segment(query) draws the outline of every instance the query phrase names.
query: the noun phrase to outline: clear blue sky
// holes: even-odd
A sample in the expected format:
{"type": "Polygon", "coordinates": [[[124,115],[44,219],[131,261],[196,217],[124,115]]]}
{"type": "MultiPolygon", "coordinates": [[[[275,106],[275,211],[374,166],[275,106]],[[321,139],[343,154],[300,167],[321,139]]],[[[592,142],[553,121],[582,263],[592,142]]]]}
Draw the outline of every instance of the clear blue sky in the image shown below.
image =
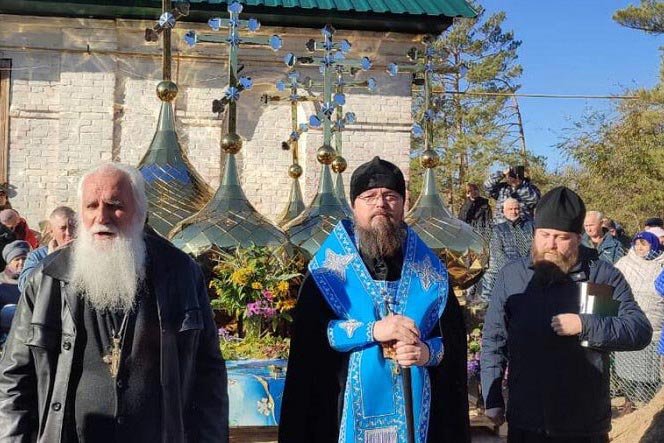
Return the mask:
{"type": "MultiPolygon", "coordinates": [[[[659,79],[660,46],[664,46],[664,37],[654,36],[618,25],[611,17],[614,12],[631,4],[640,4],[638,0],[627,1],[605,0],[480,0],[488,14],[503,10],[507,16],[503,30],[514,30],[516,40],[522,40],[518,60],[524,70],[521,80],[521,93],[539,93],[601,95],[621,94],[628,88],[654,86],[659,79]]],[[[610,109],[611,103],[607,100],[520,98],[519,102],[523,116],[526,141],[529,148],[537,154],[547,156],[549,170],[566,162],[554,147],[564,135],[564,128],[568,127],[589,109],[610,109]]]]}

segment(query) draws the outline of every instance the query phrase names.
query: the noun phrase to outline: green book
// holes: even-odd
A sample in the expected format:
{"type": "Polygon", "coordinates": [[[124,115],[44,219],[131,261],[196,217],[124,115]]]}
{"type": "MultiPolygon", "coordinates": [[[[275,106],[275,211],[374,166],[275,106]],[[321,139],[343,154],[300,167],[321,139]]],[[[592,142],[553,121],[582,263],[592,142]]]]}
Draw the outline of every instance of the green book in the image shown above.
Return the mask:
{"type": "MultiPolygon", "coordinates": [[[[600,284],[587,282],[578,283],[579,289],[579,298],[580,314],[590,314],[605,317],[614,317],[618,315],[620,303],[613,298],[614,287],[606,284],[600,284]]],[[[581,342],[581,346],[588,347],[589,343],[585,340],[581,342]]]]}
{"type": "Polygon", "coordinates": [[[609,316],[617,316],[620,303],[613,298],[613,293],[614,289],[611,285],[586,282],[579,283],[580,297],[580,314],[592,314],[606,317],[609,316]]]}

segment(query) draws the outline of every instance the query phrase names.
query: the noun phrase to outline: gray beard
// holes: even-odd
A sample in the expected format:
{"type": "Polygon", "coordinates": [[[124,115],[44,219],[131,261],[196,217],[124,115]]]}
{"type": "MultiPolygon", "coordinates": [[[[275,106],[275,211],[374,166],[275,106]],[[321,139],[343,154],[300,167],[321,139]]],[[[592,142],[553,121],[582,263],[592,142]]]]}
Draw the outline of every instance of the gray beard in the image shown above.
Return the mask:
{"type": "Polygon", "coordinates": [[[355,228],[356,233],[362,253],[371,259],[375,259],[393,257],[400,251],[407,235],[402,222],[397,222],[391,219],[382,218],[372,221],[369,229],[356,225],[355,228]]]}
{"type": "Polygon", "coordinates": [[[129,311],[133,309],[137,292],[145,277],[146,246],[143,237],[142,229],[134,229],[129,234],[119,233],[115,239],[108,241],[96,241],[91,232],[84,228],[80,228],[79,235],[72,245],[73,268],[71,284],[83,298],[89,302],[93,309],[100,311],[129,311]]]}

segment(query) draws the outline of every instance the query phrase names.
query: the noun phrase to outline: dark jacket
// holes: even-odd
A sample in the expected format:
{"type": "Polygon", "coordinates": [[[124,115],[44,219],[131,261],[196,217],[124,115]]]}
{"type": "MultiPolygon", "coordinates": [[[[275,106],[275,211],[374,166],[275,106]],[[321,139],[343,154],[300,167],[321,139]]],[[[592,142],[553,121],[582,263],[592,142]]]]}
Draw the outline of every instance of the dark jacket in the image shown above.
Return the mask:
{"type": "MultiPolygon", "coordinates": [[[[163,239],[146,236],[147,253],[153,270],[151,284],[156,296],[161,332],[161,354],[162,442],[228,442],[228,401],[225,363],[220,353],[217,334],[202,273],[196,263],[163,239]]],[[[83,305],[81,298],[70,285],[71,249],[66,248],[50,255],[37,267],[28,280],[24,294],[20,301],[0,367],[0,440],[4,443],[34,441],[56,443],[62,440],[64,416],[71,406],[67,402],[74,355],[78,324],[73,320],[81,317],[77,314],[83,305]]]]}
{"type": "Polygon", "coordinates": [[[504,177],[503,172],[498,172],[487,179],[484,184],[484,188],[490,197],[496,200],[496,206],[494,216],[494,223],[501,223],[506,221],[503,212],[503,207],[504,201],[508,198],[514,198],[520,202],[520,213],[522,218],[533,219],[534,209],[541,196],[540,190],[528,179],[524,179],[520,185],[515,190],[507,183],[503,181],[504,177]]]}
{"type": "Polygon", "coordinates": [[[490,255],[489,266],[483,278],[483,297],[488,298],[494,285],[495,279],[497,274],[503,266],[510,262],[527,256],[528,252],[522,254],[519,250],[516,236],[519,235],[525,244],[523,249],[529,252],[532,241],[534,232],[534,225],[532,221],[527,219],[525,220],[520,217],[514,222],[507,221],[493,226],[491,237],[490,246],[490,255]]]}
{"type": "Polygon", "coordinates": [[[624,257],[626,251],[622,246],[620,242],[608,232],[606,232],[600,244],[596,246],[592,241],[588,235],[584,232],[582,239],[582,244],[589,248],[597,250],[597,254],[600,259],[608,262],[614,265],[623,255],[624,257]]]}
{"type": "Polygon", "coordinates": [[[482,197],[477,197],[474,201],[467,198],[463,206],[461,207],[458,218],[468,224],[474,227],[479,228],[489,227],[492,222],[492,213],[491,208],[487,199],[482,197]]]}
{"type": "Polygon", "coordinates": [[[630,287],[620,272],[611,265],[598,259],[592,250],[581,247],[580,262],[571,269],[564,281],[552,284],[542,283],[536,278],[531,259],[526,258],[510,263],[498,273],[486,316],[483,336],[481,362],[481,377],[486,408],[504,407],[501,387],[504,371],[509,358],[509,398],[507,417],[510,426],[522,430],[539,432],[562,437],[603,435],[611,429],[611,408],[609,390],[609,352],[641,349],[650,344],[652,329],[645,315],[634,300],[630,287]],[[579,313],[579,296],[577,282],[585,281],[606,284],[614,287],[613,298],[620,302],[618,317],[604,317],[581,314],[582,331],[579,336],[558,336],[551,327],[551,319],[560,313],[579,313]],[[581,341],[589,341],[589,347],[581,347],[581,341]]]}

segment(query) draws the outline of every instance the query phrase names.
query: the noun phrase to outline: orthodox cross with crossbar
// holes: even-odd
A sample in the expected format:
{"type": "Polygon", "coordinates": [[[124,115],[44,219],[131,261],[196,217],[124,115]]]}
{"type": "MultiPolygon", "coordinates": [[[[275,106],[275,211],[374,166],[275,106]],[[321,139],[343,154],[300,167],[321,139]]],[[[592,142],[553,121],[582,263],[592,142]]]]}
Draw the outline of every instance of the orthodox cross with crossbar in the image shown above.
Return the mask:
{"type": "Polygon", "coordinates": [[[238,63],[238,52],[240,45],[263,46],[269,46],[275,53],[282,47],[282,39],[276,35],[268,37],[252,37],[240,36],[240,30],[247,30],[253,33],[260,29],[260,22],[254,18],[247,20],[240,20],[239,16],[243,9],[242,5],[234,0],[227,8],[230,16],[228,19],[222,18],[213,18],[208,21],[209,27],[215,31],[227,29],[227,36],[221,36],[214,34],[198,34],[194,31],[189,31],[185,36],[185,41],[190,47],[200,43],[219,43],[227,45],[229,53],[228,74],[228,85],[222,98],[213,101],[212,108],[213,113],[221,114],[228,106],[228,136],[232,137],[232,142],[236,144],[238,152],[241,142],[236,133],[237,129],[237,109],[236,104],[242,91],[251,89],[253,82],[251,78],[247,76],[238,77],[242,69],[238,63]]]}
{"type": "Polygon", "coordinates": [[[434,74],[444,74],[452,72],[452,68],[445,61],[447,53],[434,47],[435,37],[428,35],[423,38],[424,52],[414,47],[407,52],[407,56],[412,64],[404,64],[390,63],[386,69],[392,78],[401,73],[412,73],[414,84],[420,84],[424,86],[424,102],[421,110],[415,118],[412,130],[413,136],[417,138],[424,138],[424,151],[433,150],[433,127],[436,122],[443,118],[443,114],[437,107],[432,105],[432,78],[434,74]]]}

